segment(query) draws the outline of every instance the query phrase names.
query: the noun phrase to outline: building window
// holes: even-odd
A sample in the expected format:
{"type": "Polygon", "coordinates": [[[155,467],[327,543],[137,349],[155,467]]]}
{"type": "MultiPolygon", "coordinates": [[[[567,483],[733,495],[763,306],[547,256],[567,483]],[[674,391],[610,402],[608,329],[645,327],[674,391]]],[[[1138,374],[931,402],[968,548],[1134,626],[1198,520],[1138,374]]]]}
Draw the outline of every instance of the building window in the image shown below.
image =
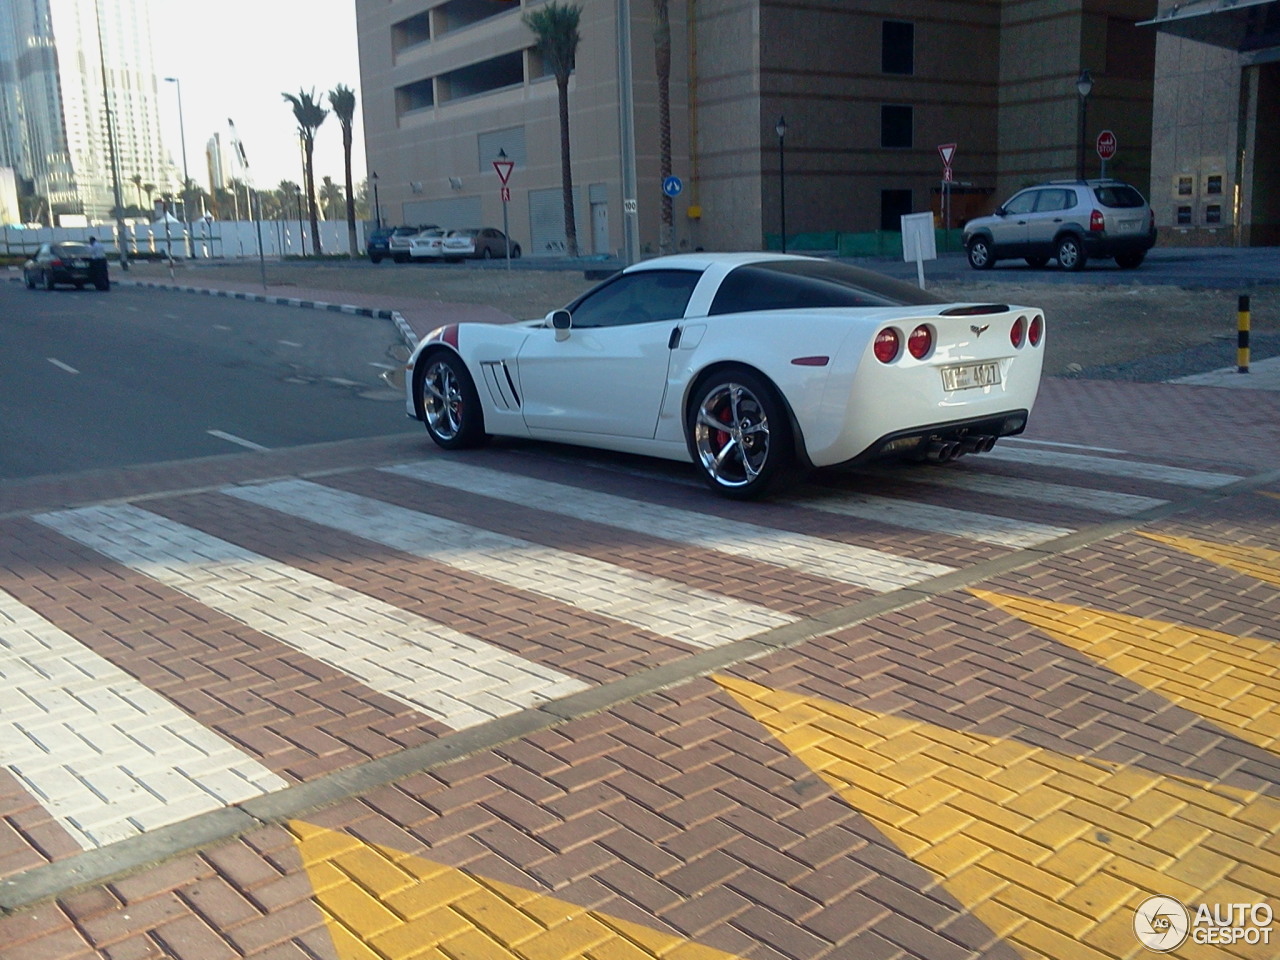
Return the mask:
{"type": "Polygon", "coordinates": [[[426,109],[434,106],[434,96],[433,83],[431,77],[398,87],[395,90],[396,113],[398,118],[415,111],[426,109]]]}
{"type": "Polygon", "coordinates": [[[1177,180],[1177,195],[1180,197],[1188,197],[1193,195],[1194,187],[1194,181],[1192,176],[1179,176],[1177,180]]]}
{"type": "Polygon", "coordinates": [[[881,146],[887,148],[911,148],[913,144],[913,108],[909,106],[895,105],[881,105],[881,146]]]}
{"type": "Polygon", "coordinates": [[[1188,205],[1177,206],[1176,221],[1179,226],[1191,225],[1192,221],[1192,208],[1188,205]]]}
{"type": "Polygon", "coordinates": [[[881,222],[880,229],[886,231],[901,232],[901,216],[912,213],[912,191],[908,189],[890,189],[881,191],[881,222]]]}
{"type": "Polygon", "coordinates": [[[1212,204],[1205,207],[1205,223],[1211,225],[1217,225],[1222,223],[1222,207],[1218,204],[1212,204]]]}
{"type": "Polygon", "coordinates": [[[430,29],[430,12],[424,12],[394,24],[392,28],[392,37],[393,51],[397,54],[408,48],[429,42],[431,38],[430,29]]]}
{"type": "Polygon", "coordinates": [[[882,26],[882,72],[890,74],[909,75],[914,74],[914,24],[910,22],[894,21],[883,21],[882,26]]]}
{"type": "Polygon", "coordinates": [[[1223,192],[1223,175],[1209,175],[1206,179],[1206,184],[1205,191],[1207,195],[1221,195],[1223,192]]]}
{"type": "Polygon", "coordinates": [[[450,71],[439,76],[439,95],[441,103],[492,92],[522,84],[524,80],[524,57],[522,51],[517,51],[450,71]]]}

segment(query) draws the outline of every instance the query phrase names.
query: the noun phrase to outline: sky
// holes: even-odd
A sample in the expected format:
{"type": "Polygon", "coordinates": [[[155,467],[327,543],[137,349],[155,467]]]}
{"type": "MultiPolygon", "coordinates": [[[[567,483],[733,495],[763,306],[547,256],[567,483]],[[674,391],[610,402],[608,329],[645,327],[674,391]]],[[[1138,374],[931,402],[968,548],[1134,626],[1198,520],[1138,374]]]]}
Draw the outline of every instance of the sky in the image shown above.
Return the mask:
{"type": "MultiPolygon", "coordinates": [[[[164,140],[179,170],[182,165],[178,95],[179,85],[189,176],[208,189],[204,147],[215,131],[222,135],[225,163],[231,164],[229,118],[233,121],[248,158],[253,184],[261,188],[275,187],[283,178],[301,184],[302,165],[292,108],[281,93],[315,92],[315,97],[328,109],[327,93],[341,83],[356,91],[352,176],[357,189],[365,174],[360,84],[355,23],[355,0],[309,0],[305,3],[264,0],[151,0],[153,46],[164,140]],[[165,77],[176,77],[180,84],[166,83],[165,77]]],[[[341,128],[331,110],[315,137],[315,177],[318,185],[326,174],[341,186],[344,175],[341,128]]]]}

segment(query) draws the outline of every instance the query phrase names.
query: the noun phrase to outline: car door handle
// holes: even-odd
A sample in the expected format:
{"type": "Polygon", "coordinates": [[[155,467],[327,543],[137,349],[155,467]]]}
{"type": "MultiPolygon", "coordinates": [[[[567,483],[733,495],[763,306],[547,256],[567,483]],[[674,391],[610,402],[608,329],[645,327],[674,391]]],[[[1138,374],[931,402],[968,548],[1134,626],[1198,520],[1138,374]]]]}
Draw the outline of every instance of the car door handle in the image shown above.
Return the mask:
{"type": "Polygon", "coordinates": [[[672,330],[668,343],[668,350],[674,350],[679,346],[681,335],[681,328],[678,326],[672,330]]]}

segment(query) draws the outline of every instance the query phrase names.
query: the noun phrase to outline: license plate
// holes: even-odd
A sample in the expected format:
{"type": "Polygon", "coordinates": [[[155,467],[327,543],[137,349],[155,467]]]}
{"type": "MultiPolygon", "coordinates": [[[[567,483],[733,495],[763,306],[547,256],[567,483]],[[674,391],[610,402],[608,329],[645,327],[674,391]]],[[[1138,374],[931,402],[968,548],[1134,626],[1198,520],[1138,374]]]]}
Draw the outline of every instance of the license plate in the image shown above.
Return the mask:
{"type": "Polygon", "coordinates": [[[88,265],[86,261],[80,260],[72,260],[71,265],[73,268],[80,269],[86,268],[88,265]]]}
{"type": "Polygon", "coordinates": [[[1123,233],[1137,233],[1141,228],[1142,224],[1142,220],[1126,220],[1118,222],[1118,232],[1123,233]]]}
{"type": "Polygon", "coordinates": [[[941,371],[944,390],[952,391],[997,385],[1001,382],[999,365],[996,361],[945,367],[941,371]]]}

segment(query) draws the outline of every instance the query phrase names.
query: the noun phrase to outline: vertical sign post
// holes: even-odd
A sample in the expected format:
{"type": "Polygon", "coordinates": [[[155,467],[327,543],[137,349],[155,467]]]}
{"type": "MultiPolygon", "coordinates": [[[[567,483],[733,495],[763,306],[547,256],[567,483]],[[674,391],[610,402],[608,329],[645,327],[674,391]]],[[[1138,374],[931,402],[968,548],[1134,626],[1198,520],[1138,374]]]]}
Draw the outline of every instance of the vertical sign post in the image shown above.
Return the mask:
{"type": "Polygon", "coordinates": [[[500,180],[503,215],[503,230],[505,242],[507,270],[511,269],[511,244],[509,232],[509,222],[508,209],[510,198],[510,192],[508,181],[514,166],[514,162],[508,159],[504,150],[500,149],[498,159],[493,160],[493,166],[500,180]]]}
{"type": "Polygon", "coordinates": [[[951,187],[953,180],[953,173],[951,162],[957,147],[956,143],[939,144],[937,148],[943,162],[942,195],[942,202],[944,250],[949,243],[949,233],[951,225],[951,187]]]}

